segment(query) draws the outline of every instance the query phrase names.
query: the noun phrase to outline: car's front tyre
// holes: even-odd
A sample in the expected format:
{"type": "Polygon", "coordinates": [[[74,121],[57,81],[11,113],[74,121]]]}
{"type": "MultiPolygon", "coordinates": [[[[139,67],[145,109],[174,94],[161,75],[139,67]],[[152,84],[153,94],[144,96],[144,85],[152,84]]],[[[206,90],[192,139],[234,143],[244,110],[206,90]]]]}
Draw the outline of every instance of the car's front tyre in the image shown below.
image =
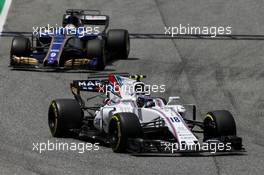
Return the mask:
{"type": "Polygon", "coordinates": [[[214,138],[219,138],[223,136],[236,136],[236,124],[232,114],[228,111],[224,110],[215,110],[217,111],[208,112],[204,120],[204,139],[206,140],[214,138]]]}
{"type": "Polygon", "coordinates": [[[113,115],[110,120],[109,127],[109,133],[110,143],[114,152],[116,152],[120,153],[125,152],[128,145],[128,139],[131,138],[141,138],[142,136],[142,129],[138,118],[135,114],[131,113],[119,113],[113,115]]]}
{"type": "Polygon", "coordinates": [[[21,57],[21,56],[26,57],[30,56],[31,52],[31,43],[29,39],[24,37],[14,37],[11,44],[10,57],[10,64],[11,66],[15,64],[12,59],[12,56],[16,56],[21,57]]]}

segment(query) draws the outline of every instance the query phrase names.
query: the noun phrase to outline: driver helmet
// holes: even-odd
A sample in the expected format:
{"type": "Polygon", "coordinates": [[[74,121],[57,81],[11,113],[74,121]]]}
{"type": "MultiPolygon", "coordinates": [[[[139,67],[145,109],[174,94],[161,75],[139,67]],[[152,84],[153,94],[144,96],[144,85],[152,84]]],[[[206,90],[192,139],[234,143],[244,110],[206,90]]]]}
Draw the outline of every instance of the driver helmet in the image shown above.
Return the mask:
{"type": "Polygon", "coordinates": [[[72,30],[76,28],[73,24],[68,24],[64,27],[68,30],[72,30]]]}
{"type": "Polygon", "coordinates": [[[149,107],[153,106],[153,102],[154,103],[152,98],[145,96],[138,96],[136,101],[139,108],[145,107],[149,107]]]}
{"type": "Polygon", "coordinates": [[[81,26],[82,22],[81,21],[78,17],[73,15],[74,16],[69,16],[67,19],[67,24],[71,24],[75,26],[76,27],[77,27],[81,26]]]}

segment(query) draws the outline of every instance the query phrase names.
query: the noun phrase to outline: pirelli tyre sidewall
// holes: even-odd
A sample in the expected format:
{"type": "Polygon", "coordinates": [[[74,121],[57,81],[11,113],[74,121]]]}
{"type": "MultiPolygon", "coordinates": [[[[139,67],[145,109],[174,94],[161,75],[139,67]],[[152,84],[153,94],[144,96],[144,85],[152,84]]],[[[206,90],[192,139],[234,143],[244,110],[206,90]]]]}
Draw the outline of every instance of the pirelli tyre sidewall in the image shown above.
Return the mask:
{"type": "Polygon", "coordinates": [[[128,139],[131,138],[141,138],[142,136],[142,129],[138,118],[135,114],[131,113],[119,113],[114,115],[113,115],[110,120],[109,127],[109,133],[110,143],[113,151],[116,152],[120,153],[125,152],[128,145],[128,139]]]}
{"type": "Polygon", "coordinates": [[[26,57],[30,56],[31,52],[31,43],[29,39],[24,37],[14,37],[12,41],[11,47],[10,54],[16,56],[22,56],[26,57]]]}
{"type": "Polygon", "coordinates": [[[82,124],[83,116],[83,112],[80,107],[80,106],[76,100],[72,99],[57,99],[52,101],[49,108],[48,117],[48,122],[49,126],[52,136],[57,137],[66,137],[70,136],[71,132],[69,132],[73,129],[80,129],[80,128],[82,124]]]}
{"type": "Polygon", "coordinates": [[[222,137],[223,136],[236,136],[236,126],[235,121],[232,115],[229,111],[223,110],[218,110],[216,111],[208,112],[204,120],[204,140],[205,140],[222,137]]]}
{"type": "Polygon", "coordinates": [[[130,39],[128,31],[123,29],[112,29],[107,32],[107,38],[106,42],[108,54],[108,56],[110,60],[117,59],[127,59],[130,51],[130,39]]]}

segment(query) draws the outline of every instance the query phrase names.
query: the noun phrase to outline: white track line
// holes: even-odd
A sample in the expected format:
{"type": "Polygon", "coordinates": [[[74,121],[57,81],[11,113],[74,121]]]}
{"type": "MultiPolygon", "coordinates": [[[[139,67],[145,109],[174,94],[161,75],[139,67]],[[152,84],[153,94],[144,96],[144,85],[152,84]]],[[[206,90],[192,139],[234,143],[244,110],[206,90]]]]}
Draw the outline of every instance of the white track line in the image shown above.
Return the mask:
{"type": "Polygon", "coordinates": [[[7,17],[8,13],[12,0],[5,0],[5,3],[3,7],[2,12],[0,16],[0,32],[2,32],[3,28],[4,25],[7,17]]]}

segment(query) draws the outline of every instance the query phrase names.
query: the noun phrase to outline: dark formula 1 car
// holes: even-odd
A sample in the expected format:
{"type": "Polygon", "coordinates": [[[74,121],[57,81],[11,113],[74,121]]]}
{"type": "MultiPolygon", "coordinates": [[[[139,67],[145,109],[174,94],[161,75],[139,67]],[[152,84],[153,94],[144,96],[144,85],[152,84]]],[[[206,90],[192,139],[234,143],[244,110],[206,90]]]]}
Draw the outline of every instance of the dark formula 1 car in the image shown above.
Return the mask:
{"type": "Polygon", "coordinates": [[[236,126],[235,121],[231,113],[225,110],[220,110],[208,112],[204,121],[196,121],[196,109],[195,105],[185,105],[179,102],[179,97],[170,97],[167,103],[165,99],[151,96],[146,94],[146,85],[139,79],[146,77],[138,75],[121,76],[119,75],[109,74],[107,79],[99,79],[75,80],[71,85],[71,89],[75,99],[57,99],[52,101],[49,108],[48,121],[51,133],[55,137],[67,137],[70,133],[74,133],[80,136],[86,136],[91,138],[100,140],[111,145],[114,152],[121,152],[128,151],[144,153],[155,152],[175,153],[179,151],[195,153],[206,152],[223,152],[228,153],[236,151],[242,151],[242,139],[236,135],[236,126]],[[86,106],[84,101],[80,94],[81,91],[98,92],[100,97],[105,93],[103,103],[99,106],[94,106],[90,107],[86,106]],[[187,117],[187,110],[188,106],[193,116],[191,119],[187,117]],[[198,138],[197,133],[203,133],[203,140],[198,138]]]}
{"type": "Polygon", "coordinates": [[[66,68],[70,69],[74,68],[81,69],[90,69],[103,70],[107,61],[111,59],[125,59],[128,57],[130,49],[130,42],[128,30],[119,29],[107,30],[109,22],[109,17],[106,15],[101,15],[100,11],[92,10],[88,10],[68,9],[63,17],[62,27],[56,27],[38,28],[32,34],[31,38],[19,36],[14,37],[12,42],[10,54],[10,66],[22,68],[57,68],[62,69],[66,68]]]}

